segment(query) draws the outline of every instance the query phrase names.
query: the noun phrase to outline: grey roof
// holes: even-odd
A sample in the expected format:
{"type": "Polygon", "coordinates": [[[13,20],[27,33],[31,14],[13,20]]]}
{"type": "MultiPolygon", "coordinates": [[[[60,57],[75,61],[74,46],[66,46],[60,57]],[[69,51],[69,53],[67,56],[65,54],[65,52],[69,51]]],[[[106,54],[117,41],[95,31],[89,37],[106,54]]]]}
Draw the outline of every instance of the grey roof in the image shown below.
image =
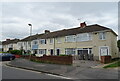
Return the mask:
{"type": "Polygon", "coordinates": [[[102,26],[101,26],[97,24],[93,24],[95,25],[90,25],[83,28],[84,27],[79,27],[68,29],[61,30],[48,33],[47,34],[45,33],[33,35],[31,37],[29,36],[21,40],[22,41],[30,41],[30,39],[33,40],[39,38],[44,39],[58,37],[70,35],[75,35],[76,34],[83,33],[94,32],[99,31],[108,30],[112,32],[117,36],[117,35],[112,29],[102,26]]]}

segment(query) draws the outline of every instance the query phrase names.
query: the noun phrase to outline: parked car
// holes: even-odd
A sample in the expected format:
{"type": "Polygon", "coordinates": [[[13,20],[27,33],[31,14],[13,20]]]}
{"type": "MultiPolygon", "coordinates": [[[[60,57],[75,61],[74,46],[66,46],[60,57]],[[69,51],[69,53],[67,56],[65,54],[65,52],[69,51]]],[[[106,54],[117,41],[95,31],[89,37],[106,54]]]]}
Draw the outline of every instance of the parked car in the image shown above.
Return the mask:
{"type": "Polygon", "coordinates": [[[15,59],[15,55],[8,53],[0,53],[0,61],[10,61],[15,59]]]}

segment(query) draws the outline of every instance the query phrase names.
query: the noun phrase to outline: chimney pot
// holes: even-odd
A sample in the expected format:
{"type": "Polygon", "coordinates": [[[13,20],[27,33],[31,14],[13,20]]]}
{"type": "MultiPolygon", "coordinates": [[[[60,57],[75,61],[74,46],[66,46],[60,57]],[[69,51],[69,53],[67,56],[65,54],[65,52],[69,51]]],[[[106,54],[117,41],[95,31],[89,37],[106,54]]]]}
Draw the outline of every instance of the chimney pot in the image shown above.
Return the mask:
{"type": "Polygon", "coordinates": [[[84,22],[82,23],[80,23],[80,27],[84,28],[85,26],[86,28],[86,23],[84,22]]]}
{"type": "Polygon", "coordinates": [[[6,41],[9,41],[11,39],[6,39],[6,41]]]}
{"type": "Polygon", "coordinates": [[[45,34],[47,34],[51,32],[49,30],[45,30],[45,34]]]}

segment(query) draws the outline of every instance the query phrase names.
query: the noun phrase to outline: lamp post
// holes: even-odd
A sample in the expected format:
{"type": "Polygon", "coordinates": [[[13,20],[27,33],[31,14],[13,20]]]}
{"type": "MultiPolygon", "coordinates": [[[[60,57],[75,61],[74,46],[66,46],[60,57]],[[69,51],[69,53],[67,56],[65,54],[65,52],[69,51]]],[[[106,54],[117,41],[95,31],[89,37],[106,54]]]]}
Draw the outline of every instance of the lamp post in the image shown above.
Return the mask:
{"type": "Polygon", "coordinates": [[[31,40],[32,32],[32,24],[28,24],[30,27],[30,53],[29,60],[31,57],[32,47],[31,43],[32,39],[31,40]]]}

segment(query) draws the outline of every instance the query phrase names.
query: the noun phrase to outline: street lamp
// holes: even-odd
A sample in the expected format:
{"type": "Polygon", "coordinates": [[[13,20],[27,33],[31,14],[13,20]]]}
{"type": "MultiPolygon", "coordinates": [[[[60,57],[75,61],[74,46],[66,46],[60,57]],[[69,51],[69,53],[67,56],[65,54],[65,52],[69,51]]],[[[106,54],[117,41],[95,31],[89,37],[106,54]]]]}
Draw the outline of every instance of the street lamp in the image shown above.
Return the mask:
{"type": "Polygon", "coordinates": [[[29,60],[31,57],[32,48],[31,44],[32,38],[31,40],[32,32],[32,24],[28,24],[30,27],[30,53],[29,60]]]}

